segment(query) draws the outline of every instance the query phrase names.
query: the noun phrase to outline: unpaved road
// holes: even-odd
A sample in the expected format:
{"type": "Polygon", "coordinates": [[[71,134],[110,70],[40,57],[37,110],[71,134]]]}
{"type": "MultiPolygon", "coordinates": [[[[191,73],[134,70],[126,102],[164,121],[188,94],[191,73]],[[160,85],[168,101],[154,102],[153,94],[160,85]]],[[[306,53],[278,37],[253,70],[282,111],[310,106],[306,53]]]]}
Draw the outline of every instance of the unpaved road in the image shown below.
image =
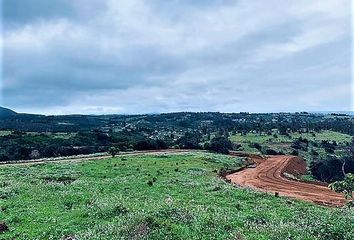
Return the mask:
{"type": "MultiPolygon", "coordinates": [[[[112,158],[112,156],[107,154],[108,155],[101,155],[97,156],[91,155],[71,156],[66,158],[50,158],[46,159],[26,160],[4,162],[0,163],[0,168],[2,167],[15,166],[20,166],[35,165],[49,163],[77,162],[95,160],[103,160],[107,159],[112,158]]],[[[141,151],[123,152],[115,156],[118,157],[130,156],[143,155],[148,155],[165,154],[163,153],[170,154],[186,153],[195,152],[204,152],[206,151],[198,150],[194,150],[174,149],[165,149],[161,150],[147,150],[141,151]]]]}
{"type": "Polygon", "coordinates": [[[245,186],[250,188],[272,193],[278,192],[280,196],[285,196],[313,202],[317,204],[332,206],[343,206],[346,202],[342,194],[337,193],[329,189],[326,185],[296,181],[286,178],[286,174],[296,175],[305,173],[306,169],[306,163],[300,158],[292,156],[270,156],[270,157],[263,159],[258,158],[254,159],[256,166],[255,168],[247,168],[239,172],[234,173],[225,177],[233,183],[240,186],[245,186]]]}

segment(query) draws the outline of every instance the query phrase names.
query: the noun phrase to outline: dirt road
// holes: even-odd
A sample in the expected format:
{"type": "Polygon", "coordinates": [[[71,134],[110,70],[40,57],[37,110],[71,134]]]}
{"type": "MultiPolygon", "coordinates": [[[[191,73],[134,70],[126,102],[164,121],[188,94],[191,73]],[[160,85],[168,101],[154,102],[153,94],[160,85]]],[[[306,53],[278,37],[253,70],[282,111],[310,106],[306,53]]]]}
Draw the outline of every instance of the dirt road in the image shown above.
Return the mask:
{"type": "Polygon", "coordinates": [[[272,156],[264,159],[258,158],[254,159],[256,166],[255,168],[247,168],[239,172],[226,176],[231,182],[237,185],[244,186],[263,191],[273,193],[277,192],[281,196],[286,196],[313,202],[318,204],[330,206],[340,206],[344,205],[345,201],[344,197],[340,194],[330,190],[327,186],[323,184],[307,183],[288,179],[286,176],[302,174],[306,172],[306,162],[300,158],[291,156],[272,156]]]}
{"type": "MultiPolygon", "coordinates": [[[[72,156],[64,158],[52,158],[44,159],[26,160],[14,161],[4,162],[0,162],[0,167],[17,166],[35,165],[49,163],[75,162],[87,161],[92,160],[103,160],[108,159],[113,157],[109,154],[105,154],[103,155],[94,156],[96,155],[90,155],[72,156]]],[[[148,155],[165,154],[163,153],[170,154],[186,153],[193,152],[205,152],[201,150],[194,150],[174,149],[165,149],[161,150],[146,150],[142,151],[122,152],[115,157],[133,156],[145,154],[143,155],[148,155]]]]}

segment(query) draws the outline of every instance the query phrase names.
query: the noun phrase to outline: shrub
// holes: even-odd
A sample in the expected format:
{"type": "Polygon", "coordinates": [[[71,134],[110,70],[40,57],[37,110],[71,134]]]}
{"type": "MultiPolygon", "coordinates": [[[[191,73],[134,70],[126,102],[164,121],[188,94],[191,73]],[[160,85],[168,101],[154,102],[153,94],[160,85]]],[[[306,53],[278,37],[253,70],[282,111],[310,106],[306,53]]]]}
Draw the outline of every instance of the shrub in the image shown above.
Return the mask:
{"type": "Polygon", "coordinates": [[[321,181],[330,182],[336,181],[343,180],[344,176],[343,172],[343,168],[344,168],[344,172],[349,173],[354,173],[354,159],[350,157],[343,158],[339,158],[331,156],[325,159],[320,159],[311,163],[310,166],[310,170],[313,176],[317,179],[321,181]]]}
{"type": "Polygon", "coordinates": [[[258,143],[253,143],[249,145],[254,148],[255,148],[260,151],[262,150],[262,146],[258,143]]]}
{"type": "Polygon", "coordinates": [[[316,150],[312,149],[311,154],[314,156],[319,156],[319,154],[316,150]]]}
{"type": "Polygon", "coordinates": [[[195,132],[186,132],[185,135],[178,139],[176,142],[181,149],[199,149],[203,148],[200,146],[200,139],[201,137],[199,133],[195,132]]]}
{"type": "Polygon", "coordinates": [[[112,155],[112,157],[115,157],[118,153],[119,155],[119,149],[115,147],[110,147],[112,148],[109,148],[108,152],[110,152],[108,153],[112,155]]]}
{"type": "Polygon", "coordinates": [[[232,148],[233,147],[231,141],[224,137],[216,137],[211,140],[210,146],[210,150],[214,152],[225,154],[228,154],[229,152],[232,148]]]}
{"type": "Polygon", "coordinates": [[[353,199],[354,183],[354,174],[347,174],[344,179],[343,181],[337,181],[329,185],[329,187],[337,192],[343,193],[346,199],[353,199]]]}
{"type": "Polygon", "coordinates": [[[278,155],[280,154],[276,151],[272,149],[266,149],[265,152],[266,155],[278,155]]]}
{"type": "Polygon", "coordinates": [[[293,150],[291,154],[291,155],[298,156],[299,154],[300,153],[296,150],[293,150]]]}

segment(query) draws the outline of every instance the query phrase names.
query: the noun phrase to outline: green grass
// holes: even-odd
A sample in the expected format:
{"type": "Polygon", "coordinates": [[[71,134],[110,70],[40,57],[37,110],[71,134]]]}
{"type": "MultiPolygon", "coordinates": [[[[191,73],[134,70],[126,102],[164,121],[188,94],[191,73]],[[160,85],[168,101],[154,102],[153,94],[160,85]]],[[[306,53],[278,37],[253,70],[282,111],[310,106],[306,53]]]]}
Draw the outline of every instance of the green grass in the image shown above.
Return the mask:
{"type": "Polygon", "coordinates": [[[303,134],[296,133],[292,134],[292,137],[295,138],[300,138],[298,137],[307,138],[308,140],[315,141],[320,141],[324,140],[329,141],[335,141],[340,144],[350,143],[352,140],[352,136],[345,134],[337,132],[326,130],[327,131],[322,131],[319,133],[315,133],[315,136],[314,136],[310,133],[301,133],[303,134]]]}
{"type": "MultiPolygon", "coordinates": [[[[325,130],[327,131],[322,131],[314,135],[311,133],[291,133],[290,136],[285,136],[278,134],[276,138],[272,135],[268,135],[264,133],[260,134],[256,133],[249,133],[245,135],[237,134],[231,135],[229,139],[233,142],[241,145],[243,150],[243,151],[253,153],[261,154],[261,152],[254,148],[251,144],[258,143],[263,147],[272,149],[278,152],[282,152],[286,154],[291,154],[293,150],[291,147],[291,143],[295,140],[301,137],[307,139],[311,142],[317,143],[319,147],[310,146],[311,148],[319,152],[319,156],[323,158],[328,155],[325,151],[321,146],[321,141],[325,140],[331,142],[336,141],[339,145],[339,149],[336,153],[336,155],[340,156],[344,153],[340,149],[345,146],[352,141],[352,136],[346,134],[325,130]]],[[[311,161],[313,157],[311,156],[310,152],[300,151],[300,155],[306,159],[306,160],[311,161]]]]}
{"type": "Polygon", "coordinates": [[[0,131],[0,137],[11,135],[12,131],[0,131]]]}
{"type": "Polygon", "coordinates": [[[275,197],[271,195],[236,188],[217,177],[217,171],[223,168],[238,168],[242,166],[241,159],[215,154],[189,154],[146,156],[119,156],[110,160],[88,161],[72,163],[48,163],[40,165],[11,167],[0,167],[0,219],[7,223],[11,231],[0,234],[0,239],[63,239],[67,236],[74,236],[78,239],[229,239],[324,239],[354,239],[354,226],[353,211],[346,209],[335,209],[322,207],[299,201],[275,197]]]}
{"type": "Polygon", "coordinates": [[[34,136],[45,135],[49,137],[61,139],[69,139],[76,136],[78,134],[74,133],[55,133],[47,132],[49,133],[33,132],[26,132],[27,135],[34,136]]]}
{"type": "Polygon", "coordinates": [[[294,133],[290,134],[290,137],[285,136],[277,134],[277,138],[275,138],[271,135],[262,134],[250,133],[244,136],[240,134],[230,136],[230,140],[236,143],[257,143],[261,144],[270,143],[291,143],[296,139],[300,137],[305,138],[309,140],[319,142],[323,140],[331,141],[335,141],[340,144],[344,144],[352,141],[352,136],[345,134],[326,130],[319,133],[315,133],[314,137],[312,133],[294,133]]]}
{"type": "Polygon", "coordinates": [[[234,142],[237,143],[257,143],[262,144],[271,141],[271,140],[278,141],[277,139],[270,135],[271,136],[264,134],[249,133],[245,135],[238,134],[229,136],[229,139],[234,142]]]}

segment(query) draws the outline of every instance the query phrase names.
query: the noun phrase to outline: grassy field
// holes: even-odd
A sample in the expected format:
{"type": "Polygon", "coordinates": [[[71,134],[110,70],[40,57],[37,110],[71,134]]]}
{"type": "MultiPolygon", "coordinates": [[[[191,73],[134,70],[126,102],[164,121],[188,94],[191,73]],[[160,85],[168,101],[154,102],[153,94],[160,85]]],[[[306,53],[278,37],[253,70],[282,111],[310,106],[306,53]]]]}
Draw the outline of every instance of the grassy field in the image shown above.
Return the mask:
{"type": "Polygon", "coordinates": [[[251,133],[244,135],[238,134],[230,136],[230,140],[237,143],[257,143],[261,144],[268,143],[290,143],[294,140],[300,137],[308,139],[310,141],[317,141],[319,142],[323,140],[331,141],[335,141],[340,144],[350,143],[352,141],[352,137],[349,135],[332,131],[322,131],[319,133],[315,133],[315,136],[311,133],[291,133],[290,137],[277,134],[277,138],[275,138],[271,135],[251,133]]]}
{"type": "Polygon", "coordinates": [[[352,136],[350,136],[350,135],[332,131],[326,130],[327,131],[322,131],[319,133],[315,133],[315,135],[314,135],[311,133],[294,133],[291,135],[293,139],[294,138],[300,138],[298,137],[307,138],[308,140],[315,141],[320,141],[324,140],[329,141],[335,141],[340,144],[350,143],[352,140],[352,136]]]}
{"type": "Polygon", "coordinates": [[[218,178],[216,172],[223,168],[237,169],[242,166],[242,159],[214,154],[195,153],[191,154],[163,155],[119,156],[108,160],[90,161],[71,163],[49,163],[38,165],[0,168],[0,220],[5,221],[11,230],[0,235],[0,239],[64,239],[69,236],[73,236],[77,239],[229,239],[314,239],[333,240],[354,239],[354,212],[347,209],[334,209],[317,206],[309,203],[277,197],[244,189],[238,189],[218,178]]]}
{"type": "MultiPolygon", "coordinates": [[[[315,134],[309,133],[293,133],[288,136],[277,134],[275,138],[273,135],[268,135],[264,133],[260,134],[256,133],[249,133],[245,135],[237,134],[230,136],[230,140],[235,143],[240,144],[242,147],[243,151],[260,154],[261,152],[253,147],[252,148],[252,144],[256,143],[262,146],[273,149],[279,152],[282,152],[286,154],[291,154],[293,150],[291,147],[291,143],[295,140],[301,137],[313,142],[317,143],[319,145],[323,140],[331,142],[336,141],[336,143],[342,146],[345,146],[352,141],[352,136],[346,134],[325,130],[315,134]]],[[[314,150],[318,152],[320,157],[325,157],[325,153],[324,149],[319,146],[314,146],[310,146],[310,150],[314,150]]],[[[301,156],[308,160],[312,160],[309,152],[301,152],[301,156]]],[[[341,151],[337,151],[336,155],[341,155],[341,151]]]]}
{"type": "Polygon", "coordinates": [[[0,131],[0,137],[5,136],[7,136],[11,134],[13,132],[11,131],[0,131]]]}
{"type": "Polygon", "coordinates": [[[26,132],[27,135],[35,136],[42,135],[48,136],[54,138],[65,139],[69,139],[76,136],[78,134],[74,133],[56,133],[48,132],[44,133],[38,132],[26,132]]]}

